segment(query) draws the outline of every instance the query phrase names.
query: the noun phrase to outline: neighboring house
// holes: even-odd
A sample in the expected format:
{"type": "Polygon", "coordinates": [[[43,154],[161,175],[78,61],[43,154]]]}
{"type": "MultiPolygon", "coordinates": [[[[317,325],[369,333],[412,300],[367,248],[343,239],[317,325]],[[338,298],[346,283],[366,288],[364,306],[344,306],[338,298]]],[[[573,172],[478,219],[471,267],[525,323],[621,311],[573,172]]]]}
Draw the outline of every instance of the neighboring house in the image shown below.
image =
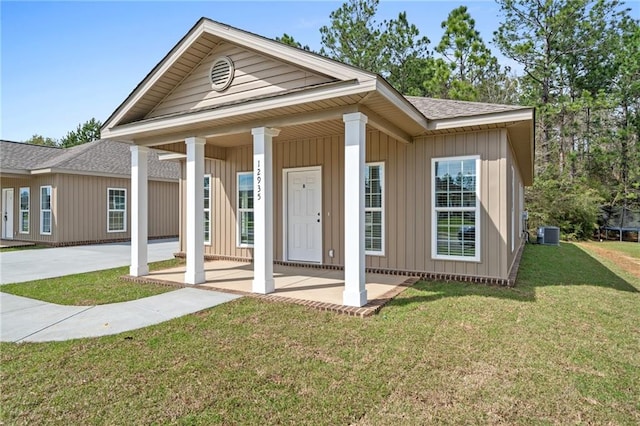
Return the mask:
{"type": "MultiPolygon", "coordinates": [[[[131,234],[131,205],[130,198],[131,144],[107,140],[99,140],[67,149],[48,147],[0,140],[0,185],[2,189],[2,238],[35,242],[54,246],[128,240],[131,234]]],[[[149,237],[169,237],[178,235],[179,223],[179,187],[180,165],[173,161],[159,161],[157,152],[153,150],[148,159],[149,181],[148,201],[152,212],[149,219],[149,237]]]]}
{"type": "MultiPolygon", "coordinates": [[[[368,302],[364,279],[366,270],[412,273],[427,277],[443,277],[511,284],[523,238],[524,186],[532,184],[534,169],[534,109],[524,107],[403,97],[380,76],[204,18],[199,21],[135,89],[103,125],[102,137],[128,139],[140,148],[131,152],[134,161],[144,161],[148,146],[174,152],[176,157],[183,157],[180,244],[187,257],[185,281],[193,285],[205,281],[203,257],[252,259],[254,266],[253,292],[273,292],[273,262],[288,262],[345,268],[344,305],[361,306],[368,302]]],[[[133,235],[131,275],[147,275],[145,234],[133,235]]],[[[146,192],[146,171],[133,167],[138,184],[132,186],[133,199],[146,192]]],[[[141,196],[139,212],[132,220],[145,230],[148,211],[141,196]]]]}

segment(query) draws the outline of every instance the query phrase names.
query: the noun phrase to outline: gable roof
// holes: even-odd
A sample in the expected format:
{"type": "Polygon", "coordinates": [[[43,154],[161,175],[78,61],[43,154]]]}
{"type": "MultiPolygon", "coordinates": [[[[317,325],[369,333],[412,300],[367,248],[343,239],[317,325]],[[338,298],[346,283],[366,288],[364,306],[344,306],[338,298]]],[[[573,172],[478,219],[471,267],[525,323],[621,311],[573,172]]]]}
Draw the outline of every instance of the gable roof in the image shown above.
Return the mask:
{"type": "MultiPolygon", "coordinates": [[[[117,141],[102,139],[65,149],[40,146],[17,142],[0,141],[0,147],[2,154],[0,161],[0,170],[4,173],[39,174],[46,173],[64,173],[117,176],[128,177],[131,171],[131,157],[130,148],[131,144],[117,141]]],[[[173,161],[160,161],[158,157],[159,150],[150,150],[148,158],[148,173],[150,179],[159,180],[178,180],[180,176],[180,167],[178,163],[173,161]]]]}
{"type": "MultiPolygon", "coordinates": [[[[245,123],[250,116],[253,125],[271,125],[271,118],[326,111],[328,104],[337,109],[359,105],[370,108],[369,121],[375,127],[379,122],[371,117],[393,117],[396,122],[402,124],[405,139],[419,133],[426,127],[427,121],[417,109],[378,75],[338,61],[202,17],[196,24],[143,80],[105,122],[102,128],[102,137],[134,140],[138,144],[147,145],[177,141],[187,134],[194,136],[193,127],[198,126],[201,131],[195,136],[210,137],[221,134],[231,126],[245,123]],[[223,49],[225,44],[258,55],[312,76],[307,84],[301,80],[299,86],[291,87],[281,85],[275,78],[269,90],[247,89],[243,97],[234,97],[232,102],[214,104],[208,101],[217,96],[210,86],[207,93],[194,93],[188,80],[206,81],[209,63],[218,48],[223,49]],[[158,110],[169,113],[154,117],[156,108],[175,94],[176,87],[187,85],[185,97],[195,100],[188,108],[174,110],[162,107],[158,110]],[[170,141],[147,141],[155,136],[168,135],[175,137],[170,141]],[[197,78],[192,77],[195,70],[199,73],[197,78]],[[224,130],[218,131],[214,128],[224,126],[224,130]],[[205,134],[203,128],[211,133],[205,134]]],[[[261,68],[246,67],[242,72],[255,72],[261,68]]],[[[341,120],[340,111],[335,111],[335,120],[341,120]]]]}

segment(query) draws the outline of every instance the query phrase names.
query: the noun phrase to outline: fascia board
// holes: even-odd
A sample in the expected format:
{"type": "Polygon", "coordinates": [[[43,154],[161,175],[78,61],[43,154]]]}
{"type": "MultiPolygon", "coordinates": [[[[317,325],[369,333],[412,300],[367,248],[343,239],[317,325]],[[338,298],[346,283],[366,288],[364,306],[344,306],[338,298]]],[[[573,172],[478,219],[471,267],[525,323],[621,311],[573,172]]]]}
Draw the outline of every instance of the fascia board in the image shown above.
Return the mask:
{"type": "MultiPolygon", "coordinates": [[[[61,174],[68,175],[87,176],[102,177],[111,178],[130,179],[130,174],[109,173],[105,172],[100,172],[86,171],[63,169],[50,168],[46,169],[35,170],[30,173],[34,175],[51,174],[61,174]]],[[[177,182],[179,181],[179,178],[174,179],[149,176],[149,181],[177,182]]]]}
{"type": "Polygon", "coordinates": [[[118,108],[111,117],[110,116],[101,128],[105,130],[113,123],[117,123],[128,111],[129,107],[136,104],[140,99],[164,74],[197,39],[203,32],[204,22],[202,19],[188,34],[172,49],[167,56],[160,61],[156,66],[134,90],[124,102],[118,108]]]}
{"type": "Polygon", "coordinates": [[[392,103],[396,107],[402,111],[413,120],[427,130],[429,122],[426,117],[420,112],[405,98],[389,85],[382,81],[377,81],[376,87],[379,93],[392,103]]]}
{"type": "Polygon", "coordinates": [[[109,129],[102,133],[104,138],[123,138],[132,137],[137,134],[159,130],[171,129],[176,127],[194,125],[206,121],[253,113],[271,109],[285,107],[303,103],[319,101],[337,97],[360,94],[375,90],[375,81],[363,83],[354,82],[346,87],[342,85],[314,90],[309,90],[243,104],[229,106],[223,108],[186,114],[174,117],[160,117],[151,121],[126,124],[113,129],[109,129]]]}
{"type": "Polygon", "coordinates": [[[435,120],[431,120],[428,126],[428,130],[443,130],[462,127],[477,126],[519,121],[533,120],[533,109],[528,108],[518,110],[503,112],[463,117],[435,120]]]}
{"type": "Polygon", "coordinates": [[[29,175],[31,171],[24,169],[10,169],[2,168],[4,169],[0,169],[0,175],[7,175],[11,174],[16,175],[29,175]]]}

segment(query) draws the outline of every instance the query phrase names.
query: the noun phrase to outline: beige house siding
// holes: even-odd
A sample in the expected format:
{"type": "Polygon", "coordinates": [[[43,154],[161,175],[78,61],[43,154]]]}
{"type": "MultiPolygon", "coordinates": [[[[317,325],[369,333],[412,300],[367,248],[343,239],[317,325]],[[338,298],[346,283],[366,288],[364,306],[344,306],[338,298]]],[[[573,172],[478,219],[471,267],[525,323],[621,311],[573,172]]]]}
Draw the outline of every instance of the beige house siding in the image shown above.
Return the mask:
{"type": "Polygon", "coordinates": [[[228,43],[222,43],[216,48],[170,93],[148,114],[146,118],[158,117],[163,115],[183,112],[246,99],[247,96],[257,97],[298,88],[305,87],[332,81],[330,78],[312,73],[228,43]],[[209,73],[214,60],[221,56],[228,56],[234,64],[235,70],[235,76],[229,88],[221,92],[212,90],[209,73]]]}
{"type": "MultiPolygon", "coordinates": [[[[130,239],[131,197],[129,179],[68,174],[54,174],[20,178],[2,178],[2,188],[14,188],[14,239],[52,244],[66,244],[78,242],[101,241],[130,239]],[[125,188],[127,195],[127,221],[126,232],[107,232],[107,188],[125,188]],[[52,185],[52,235],[40,235],[40,203],[39,196],[40,186],[52,185]],[[30,229],[28,234],[19,234],[19,191],[21,187],[30,187],[30,229]]],[[[149,237],[178,236],[179,222],[179,207],[178,202],[179,186],[177,182],[149,181],[149,237]]]]}
{"type": "MultiPolygon", "coordinates": [[[[367,267],[398,270],[419,271],[506,278],[513,259],[510,247],[510,188],[508,184],[511,157],[505,129],[498,129],[424,137],[411,144],[404,144],[376,130],[369,129],[367,135],[366,162],[384,162],[385,183],[385,256],[366,256],[367,267]],[[480,217],[480,262],[465,262],[432,259],[431,246],[432,207],[431,194],[431,158],[461,156],[481,155],[480,183],[481,210],[480,217]]],[[[274,258],[283,261],[283,169],[299,167],[320,166],[322,171],[323,263],[329,265],[344,265],[344,144],[342,134],[324,137],[286,141],[274,140],[274,258]],[[334,249],[335,257],[329,257],[329,249],[334,249]]],[[[252,146],[228,148],[226,161],[205,159],[205,174],[212,174],[212,244],[205,247],[205,254],[251,258],[251,249],[236,247],[236,194],[237,172],[252,170],[252,146]]],[[[181,251],[185,251],[184,238],[186,228],[183,211],[181,218],[181,251]]],[[[184,178],[181,182],[183,209],[186,204],[184,199],[185,183],[184,178]]]]}

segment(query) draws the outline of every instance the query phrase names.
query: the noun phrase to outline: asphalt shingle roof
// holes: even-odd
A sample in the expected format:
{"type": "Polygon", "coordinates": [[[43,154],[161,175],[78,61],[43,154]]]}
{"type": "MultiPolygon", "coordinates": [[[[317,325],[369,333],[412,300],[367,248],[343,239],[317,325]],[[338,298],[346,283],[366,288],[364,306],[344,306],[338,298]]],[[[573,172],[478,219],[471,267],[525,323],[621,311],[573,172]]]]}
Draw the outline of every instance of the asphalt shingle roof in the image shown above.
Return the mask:
{"type": "Polygon", "coordinates": [[[5,170],[10,169],[27,170],[35,168],[40,164],[61,154],[63,150],[59,148],[5,141],[0,141],[0,169],[5,170]]]}
{"type": "Polygon", "coordinates": [[[465,117],[525,109],[525,107],[520,106],[496,104],[473,102],[452,100],[429,98],[422,97],[406,96],[406,99],[418,109],[427,119],[436,120],[461,117],[465,117]]]}
{"type": "MultiPolygon", "coordinates": [[[[131,161],[130,144],[122,142],[103,139],[65,149],[53,148],[14,142],[0,141],[0,170],[11,169],[24,169],[29,170],[50,169],[65,170],[77,172],[100,173],[129,176],[131,169],[131,161]]],[[[149,150],[148,170],[149,178],[164,179],[180,179],[180,165],[174,161],[159,161],[157,150],[149,150]]]]}

